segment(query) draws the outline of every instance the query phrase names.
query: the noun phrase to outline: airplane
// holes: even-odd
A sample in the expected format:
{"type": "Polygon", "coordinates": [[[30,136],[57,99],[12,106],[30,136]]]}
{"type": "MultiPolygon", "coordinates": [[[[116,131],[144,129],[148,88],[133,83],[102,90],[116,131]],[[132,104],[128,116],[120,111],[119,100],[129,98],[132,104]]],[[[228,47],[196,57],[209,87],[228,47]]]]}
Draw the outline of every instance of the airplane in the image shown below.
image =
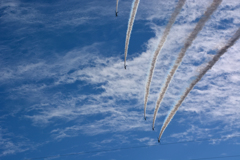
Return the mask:
{"type": "Polygon", "coordinates": [[[117,13],[119,12],[115,12],[116,14],[116,18],[118,16],[117,13]]]}
{"type": "Polygon", "coordinates": [[[160,140],[158,138],[158,143],[160,143],[160,140]]]}
{"type": "Polygon", "coordinates": [[[143,118],[146,120],[146,117],[143,118]]]}
{"type": "Polygon", "coordinates": [[[152,129],[154,132],[154,127],[152,129]]]}
{"type": "Polygon", "coordinates": [[[125,70],[126,69],[126,65],[124,65],[125,70]]]}

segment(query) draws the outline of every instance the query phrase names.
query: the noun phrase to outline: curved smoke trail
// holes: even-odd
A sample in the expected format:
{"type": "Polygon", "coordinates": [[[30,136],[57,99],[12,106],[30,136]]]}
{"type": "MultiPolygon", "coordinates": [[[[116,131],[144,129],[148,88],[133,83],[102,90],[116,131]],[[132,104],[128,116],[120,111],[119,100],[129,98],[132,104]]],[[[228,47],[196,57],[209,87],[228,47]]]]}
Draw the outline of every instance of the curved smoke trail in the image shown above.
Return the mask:
{"type": "Polygon", "coordinates": [[[204,68],[203,69],[197,77],[197,78],[192,81],[190,85],[185,91],[180,99],[171,111],[168,116],[165,120],[162,128],[161,129],[160,134],[158,139],[160,140],[161,137],[164,131],[176,113],[178,109],[181,105],[182,103],[189,93],[191,91],[198,81],[200,81],[203,76],[205,75],[208,70],[212,68],[212,67],[219,59],[227,50],[229,48],[234,45],[234,44],[240,37],[240,27],[237,31],[224,47],[221,48],[218,52],[213,58],[210,62],[208,62],[207,66],[204,68]]]}
{"type": "Polygon", "coordinates": [[[126,37],[125,46],[125,56],[124,63],[124,67],[126,67],[126,60],[128,49],[130,37],[134,21],[137,11],[140,0],[134,0],[132,4],[132,8],[129,21],[128,26],[126,37]]]}
{"type": "Polygon", "coordinates": [[[182,8],[183,5],[185,4],[186,0],[179,0],[179,1],[175,9],[172,14],[170,19],[166,27],[162,37],[155,52],[153,57],[149,74],[148,80],[146,86],[145,96],[144,103],[144,117],[146,120],[146,110],[148,98],[150,87],[151,82],[155,66],[157,59],[158,56],[166,40],[171,28],[175,21],[177,16],[180,12],[182,8]]]}
{"type": "Polygon", "coordinates": [[[118,11],[118,4],[119,0],[116,0],[116,14],[118,11]]]}
{"type": "Polygon", "coordinates": [[[185,43],[183,48],[181,50],[178,57],[175,62],[175,63],[167,77],[167,78],[163,87],[162,88],[157,101],[154,113],[153,122],[152,126],[154,129],[155,119],[156,121],[156,116],[162,100],[167,89],[171,81],[171,80],[180,64],[181,64],[183,58],[187,50],[197,36],[197,35],[202,29],[205,24],[212,14],[218,7],[222,1],[223,0],[213,0],[212,4],[208,7],[201,19],[199,21],[190,35],[187,39],[185,43]]]}

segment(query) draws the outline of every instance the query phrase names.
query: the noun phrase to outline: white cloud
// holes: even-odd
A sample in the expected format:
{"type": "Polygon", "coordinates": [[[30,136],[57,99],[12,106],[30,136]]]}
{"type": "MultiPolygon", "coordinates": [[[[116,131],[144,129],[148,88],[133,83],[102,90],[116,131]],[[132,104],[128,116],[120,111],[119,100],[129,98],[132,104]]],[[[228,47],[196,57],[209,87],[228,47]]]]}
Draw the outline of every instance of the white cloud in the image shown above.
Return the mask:
{"type": "MultiPolygon", "coordinates": [[[[143,98],[147,74],[150,63],[151,57],[160,36],[165,26],[159,26],[154,25],[154,20],[166,18],[163,11],[158,9],[158,5],[166,9],[166,11],[170,15],[169,7],[164,7],[172,5],[172,2],[166,3],[162,3],[165,1],[154,1],[151,3],[143,1],[139,8],[137,20],[146,19],[150,21],[150,25],[157,36],[152,38],[145,43],[147,47],[145,52],[139,53],[131,59],[127,59],[128,68],[124,71],[122,60],[118,57],[109,58],[97,56],[101,49],[101,44],[97,43],[78,49],[67,52],[64,56],[54,57],[54,60],[40,60],[36,63],[29,63],[2,69],[0,80],[5,83],[9,80],[21,82],[23,80],[32,80],[39,82],[39,84],[27,84],[10,89],[12,91],[15,98],[19,96],[28,100],[31,99],[36,103],[30,106],[25,106],[25,117],[31,120],[34,125],[48,125],[55,122],[55,120],[70,121],[75,121],[76,124],[63,128],[54,128],[51,133],[56,139],[76,136],[80,134],[96,135],[108,132],[120,132],[136,130],[148,131],[151,130],[151,122],[153,110],[155,106],[155,102],[165,77],[181,48],[186,37],[194,27],[196,18],[200,17],[209,3],[208,1],[197,2],[193,0],[189,0],[178,18],[158,59],[158,63],[156,68],[151,87],[147,112],[148,121],[143,121],[143,98]],[[70,84],[77,84],[77,80],[83,82],[69,94],[62,91],[48,93],[55,87],[59,87],[70,84]],[[87,89],[95,90],[89,94],[77,92],[85,85],[89,85],[87,89]],[[93,120],[89,120],[90,116],[103,115],[103,117],[93,120]],[[52,79],[49,84],[39,81],[52,79]],[[142,14],[144,10],[149,10],[146,15],[142,14]],[[143,4],[147,4],[145,9],[143,4]]],[[[238,41],[204,77],[190,94],[181,107],[179,111],[186,114],[185,118],[190,121],[186,115],[196,113],[195,121],[186,125],[192,126],[192,128],[181,134],[174,135],[171,137],[181,138],[191,133],[194,136],[204,136],[203,133],[207,131],[211,134],[209,130],[204,127],[206,123],[220,122],[224,125],[239,128],[240,103],[238,99],[239,95],[239,79],[240,75],[237,69],[240,68],[238,52],[240,42],[238,41]],[[201,128],[192,125],[198,119],[203,119],[200,122],[201,128]]],[[[208,52],[216,49],[228,39],[236,29],[240,16],[231,10],[237,5],[235,0],[226,4],[225,1],[221,6],[214,14],[187,52],[183,62],[176,74],[172,82],[161,107],[159,111],[159,116],[165,116],[167,111],[180,95],[182,91],[188,84],[190,79],[195,75],[198,68],[210,59],[208,52]],[[222,20],[226,19],[229,12],[233,19],[233,23],[229,24],[226,29],[217,29],[222,20]]]]}
{"type": "Polygon", "coordinates": [[[14,154],[27,151],[28,150],[33,148],[33,145],[25,139],[21,139],[20,137],[17,138],[18,140],[16,143],[16,137],[13,134],[9,133],[4,129],[0,128],[0,146],[1,152],[0,157],[5,156],[10,154],[14,154]],[[14,143],[12,139],[15,139],[15,141],[14,143]]]}
{"type": "Polygon", "coordinates": [[[154,139],[149,137],[146,137],[137,139],[139,142],[143,142],[150,146],[152,145],[156,145],[157,143],[156,139],[154,139]]]}
{"type": "Polygon", "coordinates": [[[200,128],[196,126],[192,125],[190,128],[183,132],[179,133],[175,133],[169,136],[177,139],[181,139],[181,141],[197,140],[203,138],[210,138],[213,136],[210,133],[211,129],[207,128],[200,128]]]}
{"type": "MultiPolygon", "coordinates": [[[[73,0],[69,1],[66,5],[65,1],[61,1],[48,3],[36,2],[24,2],[17,0],[3,0],[0,7],[4,11],[1,17],[1,21],[5,24],[16,27],[15,25],[18,24],[16,29],[13,32],[21,35],[25,33],[32,33],[40,31],[44,31],[48,30],[52,31],[64,27],[78,27],[82,25],[97,25],[101,26],[116,20],[115,13],[115,2],[111,3],[102,1],[91,1],[81,2],[73,0]],[[41,26],[36,28],[35,26],[41,26]],[[45,11],[48,10],[48,12],[45,11]]],[[[120,2],[121,10],[119,14],[118,19],[123,19],[127,20],[129,13],[130,6],[131,2],[127,1],[120,2]]]]}

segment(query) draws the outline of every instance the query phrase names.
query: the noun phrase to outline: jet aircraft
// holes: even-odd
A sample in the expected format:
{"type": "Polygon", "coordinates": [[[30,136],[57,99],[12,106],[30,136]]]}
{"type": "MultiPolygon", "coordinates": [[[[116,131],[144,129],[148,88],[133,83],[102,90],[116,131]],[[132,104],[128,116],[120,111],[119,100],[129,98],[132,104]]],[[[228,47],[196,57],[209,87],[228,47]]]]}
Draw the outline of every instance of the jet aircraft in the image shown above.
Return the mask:
{"type": "Polygon", "coordinates": [[[114,12],[116,13],[116,18],[118,16],[118,14],[117,16],[118,12],[114,12]]]}

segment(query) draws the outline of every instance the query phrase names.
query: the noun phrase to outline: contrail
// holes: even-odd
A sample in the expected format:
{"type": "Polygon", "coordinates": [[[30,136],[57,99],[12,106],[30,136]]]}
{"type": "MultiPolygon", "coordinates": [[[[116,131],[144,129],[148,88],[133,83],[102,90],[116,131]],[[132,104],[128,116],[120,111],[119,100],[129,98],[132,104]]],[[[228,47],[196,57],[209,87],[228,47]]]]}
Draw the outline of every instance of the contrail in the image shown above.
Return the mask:
{"type": "Polygon", "coordinates": [[[165,120],[165,121],[161,129],[160,134],[158,139],[159,141],[164,131],[170,122],[173,117],[176,113],[178,109],[181,105],[182,103],[189,93],[197,83],[197,82],[201,80],[201,78],[205,75],[208,70],[212,68],[212,67],[219,59],[227,50],[229,48],[234,45],[234,44],[240,37],[240,27],[233,36],[224,47],[221,48],[218,52],[213,58],[210,62],[208,62],[207,66],[200,72],[196,79],[193,80],[190,85],[185,91],[180,99],[171,111],[168,116],[165,120]]]}
{"type": "Polygon", "coordinates": [[[177,16],[180,12],[182,8],[186,1],[187,0],[179,0],[177,5],[171,16],[171,17],[166,27],[162,37],[154,54],[153,59],[152,61],[150,70],[148,80],[146,85],[146,89],[144,103],[144,117],[146,120],[146,110],[148,98],[150,87],[151,82],[153,74],[153,73],[157,59],[158,56],[166,40],[171,28],[175,21],[177,16]]]}
{"type": "Polygon", "coordinates": [[[118,11],[118,4],[119,0],[116,0],[116,15],[118,11]]]}
{"type": "Polygon", "coordinates": [[[124,67],[126,70],[126,60],[128,49],[130,37],[134,21],[137,11],[140,0],[134,0],[132,4],[132,9],[130,14],[130,18],[128,23],[128,27],[126,36],[125,47],[125,54],[124,67]]]}
{"type": "Polygon", "coordinates": [[[205,24],[212,14],[218,7],[222,1],[223,0],[213,0],[212,4],[208,7],[201,19],[199,21],[190,35],[187,39],[176,60],[175,63],[167,77],[167,78],[163,87],[162,88],[157,101],[154,113],[152,128],[153,127],[154,130],[155,119],[156,121],[156,116],[162,100],[167,89],[175,72],[181,63],[184,56],[187,50],[197,36],[197,35],[202,29],[205,24]]]}

